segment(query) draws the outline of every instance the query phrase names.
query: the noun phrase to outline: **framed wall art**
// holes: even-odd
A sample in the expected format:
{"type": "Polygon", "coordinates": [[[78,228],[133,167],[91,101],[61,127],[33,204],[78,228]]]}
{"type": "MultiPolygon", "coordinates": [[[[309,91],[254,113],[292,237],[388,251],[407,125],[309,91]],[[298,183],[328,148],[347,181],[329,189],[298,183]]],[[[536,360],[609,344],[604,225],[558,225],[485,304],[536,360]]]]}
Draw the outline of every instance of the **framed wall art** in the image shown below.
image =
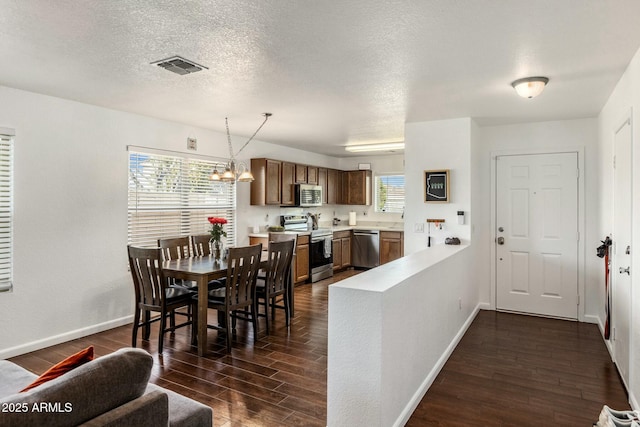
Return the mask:
{"type": "Polygon", "coordinates": [[[425,203],[450,203],[449,186],[449,169],[437,170],[424,171],[424,185],[425,203]]]}

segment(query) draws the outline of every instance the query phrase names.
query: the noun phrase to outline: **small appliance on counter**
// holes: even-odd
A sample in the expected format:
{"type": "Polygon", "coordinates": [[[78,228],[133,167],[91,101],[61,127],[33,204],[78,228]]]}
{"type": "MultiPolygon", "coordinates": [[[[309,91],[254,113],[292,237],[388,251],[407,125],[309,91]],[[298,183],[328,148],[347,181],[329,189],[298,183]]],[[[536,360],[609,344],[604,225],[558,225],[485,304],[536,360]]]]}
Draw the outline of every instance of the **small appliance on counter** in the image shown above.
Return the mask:
{"type": "Polygon", "coordinates": [[[334,226],[338,226],[341,220],[337,218],[334,217],[333,220],[332,225],[334,226]]]}

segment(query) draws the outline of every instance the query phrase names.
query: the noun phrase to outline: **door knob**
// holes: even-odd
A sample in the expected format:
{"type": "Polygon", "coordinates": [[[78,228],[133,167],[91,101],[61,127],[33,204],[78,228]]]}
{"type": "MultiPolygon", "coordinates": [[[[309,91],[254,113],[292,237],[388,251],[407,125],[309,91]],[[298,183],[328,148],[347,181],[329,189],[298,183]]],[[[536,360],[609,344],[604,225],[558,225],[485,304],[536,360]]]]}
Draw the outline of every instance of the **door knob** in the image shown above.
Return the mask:
{"type": "Polygon", "coordinates": [[[626,273],[626,274],[630,275],[630,267],[625,268],[621,267],[619,269],[619,273],[622,274],[626,273]]]}
{"type": "Polygon", "coordinates": [[[498,237],[496,240],[498,245],[503,245],[504,243],[504,237],[498,237]]]}

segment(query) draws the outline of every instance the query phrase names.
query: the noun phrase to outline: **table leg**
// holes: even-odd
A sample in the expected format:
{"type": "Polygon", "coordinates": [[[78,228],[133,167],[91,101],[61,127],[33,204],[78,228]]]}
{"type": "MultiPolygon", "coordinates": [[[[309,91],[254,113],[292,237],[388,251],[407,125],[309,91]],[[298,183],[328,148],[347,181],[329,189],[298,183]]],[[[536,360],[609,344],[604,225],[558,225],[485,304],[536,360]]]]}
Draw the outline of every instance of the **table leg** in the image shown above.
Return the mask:
{"type": "Polygon", "coordinates": [[[200,276],[197,281],[198,291],[198,323],[197,327],[198,345],[198,356],[204,356],[207,346],[207,327],[208,321],[207,317],[208,311],[208,293],[207,278],[204,276],[200,276]]]}

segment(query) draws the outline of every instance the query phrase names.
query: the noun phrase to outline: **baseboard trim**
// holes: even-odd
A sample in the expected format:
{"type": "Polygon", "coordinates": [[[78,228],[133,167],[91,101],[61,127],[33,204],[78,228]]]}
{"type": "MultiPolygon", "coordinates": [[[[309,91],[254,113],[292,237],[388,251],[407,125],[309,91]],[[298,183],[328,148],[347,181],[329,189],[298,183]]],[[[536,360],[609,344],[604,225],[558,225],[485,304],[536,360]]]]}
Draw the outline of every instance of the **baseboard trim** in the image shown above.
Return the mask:
{"type": "Polygon", "coordinates": [[[594,315],[584,315],[583,322],[586,323],[598,324],[602,333],[603,333],[604,329],[602,325],[601,321],[599,317],[594,315]]]}
{"type": "Polygon", "coordinates": [[[6,349],[0,351],[0,359],[6,359],[55,345],[111,329],[128,324],[133,322],[133,316],[129,315],[124,317],[93,325],[83,328],[67,332],[60,334],[6,349]]]}
{"type": "Polygon", "coordinates": [[[415,410],[443,367],[479,312],[485,304],[479,303],[472,312],[436,363],[418,389],[414,394],[396,421],[393,425],[395,427],[401,427],[406,424],[415,410]]]}

